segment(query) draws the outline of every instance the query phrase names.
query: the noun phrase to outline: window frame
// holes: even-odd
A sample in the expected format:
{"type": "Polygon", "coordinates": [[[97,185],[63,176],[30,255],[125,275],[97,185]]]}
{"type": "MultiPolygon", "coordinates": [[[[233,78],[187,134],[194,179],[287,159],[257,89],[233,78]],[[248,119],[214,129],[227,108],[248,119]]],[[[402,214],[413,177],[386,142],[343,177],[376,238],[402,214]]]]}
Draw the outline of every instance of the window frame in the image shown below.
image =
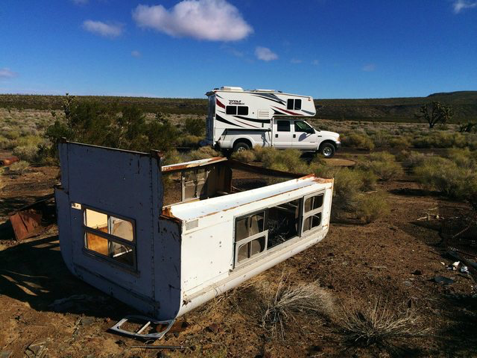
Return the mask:
{"type": "Polygon", "coordinates": [[[301,110],[303,102],[301,98],[288,98],[287,101],[287,109],[290,110],[301,110]],[[299,102],[299,106],[297,105],[299,102]]]}
{"type": "Polygon", "coordinates": [[[283,132],[288,133],[292,132],[291,127],[292,127],[291,124],[292,121],[288,120],[278,120],[276,121],[277,125],[276,123],[277,128],[277,132],[283,132]],[[282,122],[287,122],[288,124],[288,131],[282,130],[279,129],[279,123],[282,122]]]}
{"type": "Polygon", "coordinates": [[[323,210],[325,203],[325,192],[323,191],[319,191],[321,192],[309,194],[303,197],[302,213],[301,236],[310,234],[311,233],[322,228],[323,224],[322,219],[323,221],[323,217],[321,214],[320,219],[320,223],[318,226],[311,228],[308,230],[304,230],[305,228],[305,223],[306,219],[315,215],[323,212],[323,210]],[[323,197],[322,204],[319,208],[311,210],[307,212],[305,211],[306,207],[306,201],[309,197],[310,198],[317,196],[321,196],[320,195],[323,197]]]}
{"type": "Polygon", "coordinates": [[[87,205],[82,204],[82,210],[83,220],[82,224],[83,232],[83,250],[88,254],[106,261],[119,266],[133,272],[137,272],[137,238],[136,223],[134,219],[110,212],[106,210],[100,209],[87,205]],[[97,229],[92,228],[86,225],[86,210],[94,211],[100,214],[107,215],[107,220],[108,232],[111,224],[110,219],[112,217],[127,221],[132,225],[133,240],[131,241],[118,236],[103,232],[97,229]],[[132,249],[133,264],[129,265],[116,260],[112,257],[107,256],[89,248],[88,249],[87,233],[93,234],[102,238],[108,240],[108,255],[109,253],[109,246],[110,242],[125,246],[132,249]]]}
{"type": "Polygon", "coordinates": [[[230,105],[226,106],[226,115],[237,115],[238,110],[237,107],[239,106],[234,105],[236,106],[228,106],[230,105]],[[230,108],[235,108],[235,109],[234,113],[228,113],[228,109],[230,108]]]}
{"type": "Polygon", "coordinates": [[[255,211],[244,215],[238,216],[234,218],[234,268],[241,266],[249,262],[266,253],[268,249],[268,230],[267,226],[268,222],[268,208],[266,208],[261,210],[255,211]],[[244,218],[251,217],[258,214],[263,214],[264,218],[263,231],[260,232],[251,236],[249,236],[237,242],[237,222],[244,218]],[[265,241],[264,250],[258,253],[239,262],[238,261],[238,254],[239,248],[244,245],[248,245],[250,242],[262,237],[265,237],[265,241]]]}
{"type": "Polygon", "coordinates": [[[248,116],[249,114],[249,107],[247,106],[237,106],[237,115],[248,116]],[[244,114],[239,113],[239,109],[242,108],[246,109],[246,113],[244,114]]]}

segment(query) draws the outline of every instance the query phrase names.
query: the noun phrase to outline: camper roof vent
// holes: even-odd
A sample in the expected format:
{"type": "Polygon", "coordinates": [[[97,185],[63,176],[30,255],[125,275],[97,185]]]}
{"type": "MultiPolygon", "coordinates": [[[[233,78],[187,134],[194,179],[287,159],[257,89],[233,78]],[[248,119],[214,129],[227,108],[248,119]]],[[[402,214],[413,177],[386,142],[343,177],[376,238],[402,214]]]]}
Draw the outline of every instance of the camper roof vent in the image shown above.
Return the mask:
{"type": "Polygon", "coordinates": [[[236,91],[243,92],[243,88],[241,87],[226,86],[222,86],[221,89],[223,91],[236,91]]]}

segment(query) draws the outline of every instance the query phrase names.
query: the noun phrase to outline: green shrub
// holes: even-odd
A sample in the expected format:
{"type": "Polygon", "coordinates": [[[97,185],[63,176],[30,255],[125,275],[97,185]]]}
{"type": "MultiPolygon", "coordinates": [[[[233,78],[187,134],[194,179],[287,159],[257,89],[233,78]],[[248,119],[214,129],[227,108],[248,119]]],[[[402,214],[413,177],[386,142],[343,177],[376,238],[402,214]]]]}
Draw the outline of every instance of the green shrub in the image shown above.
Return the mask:
{"type": "Polygon", "coordinates": [[[33,135],[27,135],[22,137],[21,137],[16,140],[16,145],[19,146],[35,146],[37,147],[44,142],[44,139],[42,137],[33,135]]]}
{"type": "Polygon", "coordinates": [[[183,147],[197,147],[199,146],[199,142],[204,138],[198,137],[200,136],[188,135],[181,135],[178,140],[177,145],[183,147]]]}
{"type": "Polygon", "coordinates": [[[338,217],[341,211],[350,211],[354,210],[358,194],[362,191],[363,185],[362,174],[354,170],[346,168],[335,171],[334,180],[333,204],[332,209],[333,211],[338,217]]]}
{"type": "Polygon", "coordinates": [[[27,145],[29,146],[21,146],[15,147],[13,151],[13,155],[17,156],[22,160],[28,161],[31,162],[36,162],[37,160],[37,156],[39,148],[37,146],[31,145],[27,145]]]}
{"type": "Polygon", "coordinates": [[[187,134],[198,137],[203,138],[205,134],[206,122],[202,119],[198,119],[188,118],[185,123],[184,130],[187,134]]]}
{"type": "Polygon", "coordinates": [[[11,143],[11,141],[5,137],[4,137],[0,135],[0,149],[8,149],[10,147],[11,143]]]}
{"type": "Polygon", "coordinates": [[[425,154],[413,151],[410,152],[404,151],[400,153],[399,158],[402,162],[402,164],[405,168],[409,168],[413,173],[415,167],[420,166],[426,159],[430,157],[430,156],[425,154]]]}
{"type": "Polygon", "coordinates": [[[233,153],[232,158],[241,162],[248,163],[250,163],[256,160],[256,158],[255,154],[253,150],[246,150],[242,151],[233,153]]]}
{"type": "Polygon", "coordinates": [[[382,192],[375,193],[367,194],[362,194],[358,196],[355,204],[356,208],[356,214],[357,218],[367,223],[373,222],[379,218],[389,215],[390,209],[388,202],[386,193],[382,192]]]}
{"type": "Polygon", "coordinates": [[[427,159],[420,165],[415,168],[415,174],[419,182],[427,189],[432,190],[436,190],[453,199],[467,199],[471,194],[474,181],[477,180],[477,174],[472,167],[468,167],[460,166],[452,160],[440,157],[432,157],[427,159]]]}
{"type": "Polygon", "coordinates": [[[457,147],[462,148],[468,145],[468,141],[466,136],[464,134],[441,131],[438,131],[419,136],[420,137],[415,138],[412,144],[418,148],[446,148],[457,147]]]}
{"type": "Polygon", "coordinates": [[[389,144],[392,148],[401,149],[405,149],[411,147],[411,141],[408,137],[404,136],[399,136],[397,137],[392,138],[389,140],[389,144]]]}
{"type": "Polygon", "coordinates": [[[376,153],[369,154],[368,160],[359,164],[358,168],[374,173],[378,178],[384,181],[387,181],[396,177],[402,175],[403,171],[401,165],[395,161],[395,156],[389,153],[385,152],[380,152],[376,153]]]}
{"type": "Polygon", "coordinates": [[[9,170],[11,173],[18,174],[23,174],[28,168],[30,164],[26,161],[21,160],[12,164],[9,166],[9,170]]]}
{"type": "Polygon", "coordinates": [[[203,146],[205,147],[202,147],[197,150],[191,151],[189,154],[190,159],[193,160],[207,159],[208,158],[216,157],[220,156],[220,153],[214,150],[212,147],[208,146],[203,146]]]}
{"type": "Polygon", "coordinates": [[[174,149],[175,150],[171,150],[165,153],[164,158],[162,164],[164,165],[168,165],[180,163],[185,161],[184,159],[178,151],[174,149]]]}
{"type": "Polygon", "coordinates": [[[377,147],[383,147],[387,145],[389,141],[390,136],[389,133],[381,130],[379,131],[375,131],[372,135],[371,132],[373,132],[368,130],[367,132],[371,137],[376,148],[377,147]]]}
{"type": "Polygon", "coordinates": [[[348,135],[343,137],[342,142],[343,146],[348,147],[365,150],[373,150],[375,147],[375,145],[370,137],[364,134],[354,133],[352,133],[348,135]]]}

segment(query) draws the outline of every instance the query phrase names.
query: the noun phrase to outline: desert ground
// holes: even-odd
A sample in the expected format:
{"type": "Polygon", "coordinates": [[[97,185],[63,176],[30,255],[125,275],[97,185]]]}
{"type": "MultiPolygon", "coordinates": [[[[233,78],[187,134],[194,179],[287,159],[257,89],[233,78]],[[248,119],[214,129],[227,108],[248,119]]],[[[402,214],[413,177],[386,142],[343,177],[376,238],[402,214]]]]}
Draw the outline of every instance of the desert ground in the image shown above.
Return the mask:
{"type": "MultiPolygon", "coordinates": [[[[379,189],[386,191],[392,213],[369,224],[348,220],[332,222],[329,233],[323,241],[179,319],[173,331],[157,342],[143,342],[109,333],[107,328],[127,314],[135,313],[132,309],[107,296],[71,275],[62,261],[55,225],[39,236],[20,242],[16,242],[7,217],[9,213],[52,192],[52,188],[59,180],[59,169],[53,166],[31,166],[21,175],[5,173],[0,202],[0,352],[2,357],[42,356],[55,357],[178,357],[182,356],[231,357],[390,357],[403,356],[468,357],[477,355],[477,293],[473,276],[447,269],[456,260],[447,254],[450,245],[458,246],[461,242],[444,243],[439,233],[443,231],[442,220],[420,220],[424,217],[449,219],[469,215],[468,204],[448,200],[436,193],[425,192],[408,172],[390,181],[378,183],[379,189]],[[261,301],[280,283],[287,285],[316,283],[325,296],[325,305],[329,305],[334,313],[317,315],[297,314],[287,321],[282,335],[272,326],[263,324],[261,301]],[[408,318],[410,326],[408,334],[373,344],[364,344],[351,340],[343,326],[343,317],[374,308],[378,315],[390,311],[393,319],[408,318]],[[154,350],[134,347],[146,344],[166,345],[176,349],[154,350]],[[452,279],[451,285],[435,282],[439,276],[452,279]]],[[[367,156],[367,151],[345,150],[329,161],[331,165],[346,165],[367,156]]],[[[475,253],[476,247],[466,246],[466,250],[475,253]]],[[[4,150],[0,155],[4,158],[12,154],[4,150]]]]}

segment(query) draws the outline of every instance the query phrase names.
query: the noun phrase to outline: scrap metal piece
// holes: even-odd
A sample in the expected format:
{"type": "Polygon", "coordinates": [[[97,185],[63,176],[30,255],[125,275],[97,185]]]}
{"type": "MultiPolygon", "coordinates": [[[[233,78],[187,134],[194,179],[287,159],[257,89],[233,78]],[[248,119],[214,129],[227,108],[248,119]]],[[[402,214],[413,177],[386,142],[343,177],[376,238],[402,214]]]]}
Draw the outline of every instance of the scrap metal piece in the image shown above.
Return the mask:
{"type": "Polygon", "coordinates": [[[0,166],[8,166],[14,163],[19,161],[20,159],[18,157],[14,156],[13,157],[5,158],[1,160],[0,161],[0,166]]]}
{"type": "Polygon", "coordinates": [[[9,218],[13,228],[16,240],[19,241],[38,235],[47,230],[55,221],[56,217],[54,205],[49,205],[53,198],[53,195],[48,195],[41,200],[29,205],[28,205],[9,215],[9,218]]]}
{"type": "Polygon", "coordinates": [[[176,319],[163,321],[158,321],[152,318],[147,317],[139,315],[129,315],[117,322],[114,326],[110,328],[111,331],[134,338],[147,339],[152,339],[157,340],[162,338],[172,327],[176,319]],[[138,331],[134,332],[129,331],[121,328],[122,325],[130,320],[141,321],[145,322],[138,331]],[[165,329],[160,332],[155,333],[143,334],[143,333],[151,324],[158,325],[168,325],[165,329]]]}

